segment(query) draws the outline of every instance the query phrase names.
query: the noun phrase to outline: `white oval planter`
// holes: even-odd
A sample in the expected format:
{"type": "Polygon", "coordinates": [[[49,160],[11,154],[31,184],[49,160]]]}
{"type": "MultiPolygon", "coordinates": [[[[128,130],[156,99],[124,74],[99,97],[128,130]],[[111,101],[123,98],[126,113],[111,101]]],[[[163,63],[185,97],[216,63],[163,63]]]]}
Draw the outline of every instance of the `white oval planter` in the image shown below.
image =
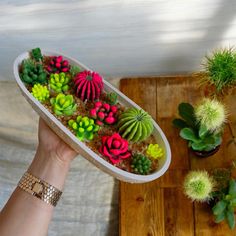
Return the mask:
{"type": "MultiPolygon", "coordinates": [[[[118,179],[126,182],[137,183],[142,183],[151,181],[156,179],[163,175],[169,167],[171,160],[171,153],[169,144],[164,134],[161,129],[153,119],[154,130],[153,134],[155,137],[158,144],[163,148],[165,153],[164,157],[160,159],[159,163],[159,167],[154,173],[147,175],[139,175],[127,172],[116,167],[106,161],[99,156],[88,147],[82,142],[78,140],[74,134],[68,129],[52,114],[37,100],[33,97],[19,77],[19,67],[24,59],[29,58],[29,52],[24,52],[15,59],[14,64],[14,75],[17,83],[23,95],[33,108],[45,121],[54,131],[59,136],[69,145],[75,150],[97,167],[105,172],[118,179]]],[[[119,102],[129,107],[135,107],[141,109],[138,105],[131,100],[105,80],[104,81],[104,88],[106,92],[114,92],[118,94],[118,98],[119,102]]],[[[62,55],[72,65],[79,65],[82,69],[91,70],[76,60],[65,55],[53,52],[41,50],[43,55],[53,56],[57,56],[62,55]]]]}

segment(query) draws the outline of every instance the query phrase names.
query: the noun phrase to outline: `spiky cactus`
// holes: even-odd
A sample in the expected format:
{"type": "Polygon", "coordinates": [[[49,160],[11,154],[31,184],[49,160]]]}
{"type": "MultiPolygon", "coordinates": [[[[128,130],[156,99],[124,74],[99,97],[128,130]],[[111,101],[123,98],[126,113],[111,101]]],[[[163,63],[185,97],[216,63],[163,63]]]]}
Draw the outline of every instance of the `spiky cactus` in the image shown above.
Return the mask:
{"type": "Polygon", "coordinates": [[[220,129],[226,120],[226,112],[223,104],[216,100],[206,99],[208,98],[204,99],[203,99],[199,105],[194,108],[195,118],[196,116],[196,121],[200,123],[201,126],[205,126],[208,131],[213,132],[220,129]]]}
{"type": "Polygon", "coordinates": [[[140,109],[140,110],[136,108],[129,108],[120,115],[118,121],[119,132],[122,136],[124,138],[130,141],[136,142],[138,141],[142,141],[149,137],[151,134],[153,130],[153,125],[151,117],[148,113],[140,109]]]}
{"type": "Polygon", "coordinates": [[[94,138],[94,134],[99,130],[99,126],[95,124],[94,125],[94,120],[87,117],[78,116],[76,119],[77,120],[69,120],[68,124],[70,128],[72,128],[76,133],[77,138],[82,141],[87,140],[91,140],[94,138]]]}
{"type": "Polygon", "coordinates": [[[61,93],[59,93],[55,98],[51,98],[50,101],[51,105],[52,103],[53,111],[54,111],[56,115],[64,115],[69,116],[73,114],[76,110],[77,106],[76,103],[75,103],[72,95],[65,95],[61,93]]]}
{"type": "Polygon", "coordinates": [[[35,84],[32,89],[32,90],[31,94],[38,100],[41,102],[43,102],[49,98],[49,92],[46,86],[42,86],[41,84],[35,84]]]}
{"type": "Polygon", "coordinates": [[[102,78],[98,73],[90,71],[85,71],[87,70],[84,71],[79,73],[75,76],[74,81],[75,90],[76,96],[80,98],[82,100],[89,100],[93,101],[99,98],[103,90],[103,82],[102,78]]]}
{"type": "Polygon", "coordinates": [[[201,202],[209,200],[211,198],[211,194],[213,190],[215,183],[214,185],[214,181],[212,177],[210,177],[206,171],[190,171],[185,178],[184,183],[184,191],[187,196],[194,201],[201,201],[201,202]]]}
{"type": "Polygon", "coordinates": [[[134,173],[144,175],[149,174],[151,169],[151,165],[152,163],[150,159],[149,159],[145,156],[141,154],[136,153],[132,158],[131,165],[131,167],[134,173]]]}
{"type": "Polygon", "coordinates": [[[58,74],[54,73],[56,74],[51,74],[50,77],[49,84],[51,89],[56,92],[58,93],[65,92],[69,89],[69,87],[68,83],[70,82],[70,78],[68,74],[67,76],[64,72],[62,72],[58,74]]]}

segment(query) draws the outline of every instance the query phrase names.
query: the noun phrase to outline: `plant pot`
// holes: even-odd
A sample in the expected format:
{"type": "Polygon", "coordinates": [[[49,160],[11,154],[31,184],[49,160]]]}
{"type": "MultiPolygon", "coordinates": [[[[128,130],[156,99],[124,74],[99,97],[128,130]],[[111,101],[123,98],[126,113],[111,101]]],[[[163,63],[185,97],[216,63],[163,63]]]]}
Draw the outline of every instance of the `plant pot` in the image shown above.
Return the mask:
{"type": "MultiPolygon", "coordinates": [[[[20,78],[19,73],[19,68],[23,60],[29,58],[29,52],[24,52],[15,59],[14,66],[14,73],[16,81],[23,95],[33,108],[44,120],[60,138],[61,138],[70,146],[76,151],[93,164],[101,170],[118,179],[126,182],[137,183],[142,183],[152,181],[158,178],[164,174],[167,170],[170,164],[171,160],[171,152],[170,147],[165,135],[161,129],[156,122],[152,120],[154,128],[153,133],[155,139],[158,143],[163,149],[165,154],[159,162],[158,168],[152,173],[147,175],[140,175],[125,171],[116,167],[105,160],[99,156],[92,150],[82,142],[67,128],[51,113],[36,99],[33,96],[28,90],[20,78]]],[[[134,107],[138,109],[142,109],[139,106],[114,87],[108,82],[104,79],[104,90],[107,92],[115,92],[118,96],[118,101],[122,104],[127,107],[134,107]]],[[[50,56],[57,56],[61,55],[72,65],[76,65],[85,70],[90,70],[90,69],[76,60],[62,54],[42,50],[43,55],[50,56]]]]}
{"type": "Polygon", "coordinates": [[[191,150],[194,154],[195,155],[199,157],[203,157],[202,158],[211,156],[215,154],[220,149],[220,145],[217,146],[213,149],[209,151],[199,151],[193,150],[191,147],[191,150]]]}

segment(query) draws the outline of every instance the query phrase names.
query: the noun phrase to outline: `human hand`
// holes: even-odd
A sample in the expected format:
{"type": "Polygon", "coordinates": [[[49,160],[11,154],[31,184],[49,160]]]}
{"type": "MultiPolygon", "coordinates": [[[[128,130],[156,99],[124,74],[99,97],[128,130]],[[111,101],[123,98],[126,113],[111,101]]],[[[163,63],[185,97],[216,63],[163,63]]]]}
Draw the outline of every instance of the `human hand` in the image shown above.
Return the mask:
{"type": "Polygon", "coordinates": [[[59,137],[55,134],[45,122],[41,117],[39,120],[38,132],[38,136],[39,142],[38,151],[51,158],[55,158],[55,160],[68,164],[66,163],[70,162],[76,157],[77,153],[70,147],[59,137]]]}

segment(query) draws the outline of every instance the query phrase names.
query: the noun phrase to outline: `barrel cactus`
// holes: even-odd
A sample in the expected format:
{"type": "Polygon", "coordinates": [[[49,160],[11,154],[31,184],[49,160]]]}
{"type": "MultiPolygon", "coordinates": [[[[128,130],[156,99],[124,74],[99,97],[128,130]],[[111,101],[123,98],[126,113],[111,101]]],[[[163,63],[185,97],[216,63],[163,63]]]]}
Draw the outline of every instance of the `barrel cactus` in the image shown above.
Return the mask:
{"type": "Polygon", "coordinates": [[[99,129],[100,127],[94,123],[94,120],[87,117],[78,116],[76,119],[77,120],[69,120],[68,124],[70,128],[72,128],[76,133],[77,138],[82,141],[87,140],[92,140],[94,137],[94,133],[96,133],[99,129]]]}
{"type": "Polygon", "coordinates": [[[153,125],[151,117],[148,113],[140,109],[134,108],[129,108],[119,116],[118,126],[119,128],[119,132],[122,136],[124,138],[130,141],[136,142],[144,140],[150,136],[153,130],[153,125]]]}
{"type": "Polygon", "coordinates": [[[85,100],[91,100],[93,101],[99,98],[103,90],[103,82],[102,78],[98,73],[90,71],[86,71],[86,70],[82,72],[81,72],[76,75],[74,79],[75,91],[77,97],[84,101],[85,100]]]}
{"type": "Polygon", "coordinates": [[[150,159],[145,156],[141,154],[136,153],[132,158],[131,165],[131,167],[134,173],[144,175],[149,174],[151,170],[151,167],[152,163],[150,159]]]}
{"type": "Polygon", "coordinates": [[[52,105],[54,111],[56,115],[64,115],[68,116],[72,115],[75,111],[77,107],[77,105],[75,103],[72,95],[67,95],[60,93],[54,98],[52,98],[51,97],[50,102],[52,105]]]}
{"type": "Polygon", "coordinates": [[[32,90],[31,94],[38,100],[41,102],[43,102],[47,99],[49,98],[49,92],[46,86],[44,86],[40,84],[35,84],[32,89],[32,90]]]}
{"type": "Polygon", "coordinates": [[[69,85],[68,84],[70,81],[70,77],[63,72],[62,72],[58,74],[54,73],[56,74],[51,74],[50,77],[49,84],[51,89],[54,91],[58,93],[65,92],[69,89],[69,85]]]}
{"type": "Polygon", "coordinates": [[[36,63],[32,60],[31,59],[27,59],[23,61],[22,66],[22,72],[20,73],[20,77],[24,83],[31,85],[38,84],[42,84],[46,83],[47,75],[43,68],[42,64],[38,63],[36,63]]]}

